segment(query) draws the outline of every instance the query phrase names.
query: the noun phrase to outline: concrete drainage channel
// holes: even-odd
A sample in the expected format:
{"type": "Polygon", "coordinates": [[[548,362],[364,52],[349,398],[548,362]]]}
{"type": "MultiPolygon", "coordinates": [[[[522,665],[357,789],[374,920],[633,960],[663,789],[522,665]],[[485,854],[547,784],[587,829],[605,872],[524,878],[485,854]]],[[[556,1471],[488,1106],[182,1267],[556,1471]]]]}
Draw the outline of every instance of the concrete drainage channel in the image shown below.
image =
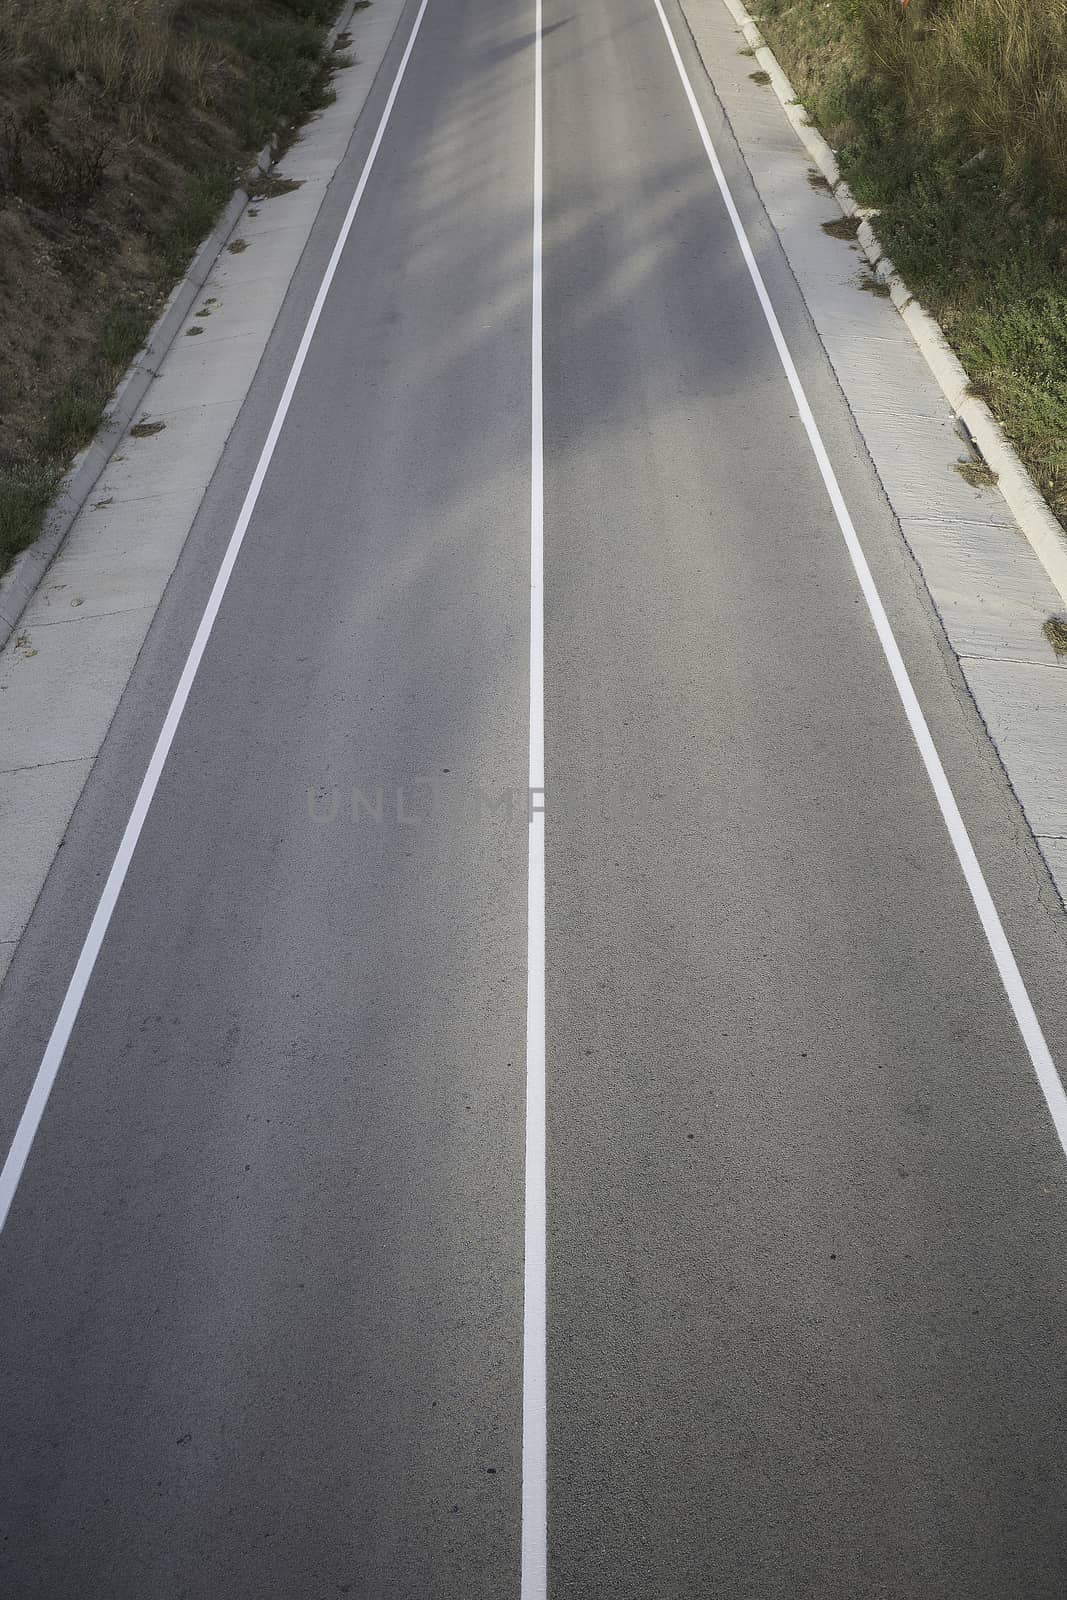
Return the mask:
{"type": "Polygon", "coordinates": [[[1059,653],[1053,620],[1067,601],[1067,539],[986,405],[966,392],[967,376],[936,324],[909,295],[840,177],[832,151],[795,99],[791,85],[740,0],[680,0],[692,38],[739,147],[963,675],[1058,891],[1044,897],[1059,916],[1067,899],[1067,800],[1062,781],[1062,753],[1067,743],[1067,657],[1059,653]]]}
{"type": "Polygon", "coordinates": [[[66,477],[41,538],[15,561],[0,589],[0,820],[0,850],[7,865],[0,888],[0,979],[9,965],[110,724],[214,471],[251,385],[304,247],[400,18],[403,0],[375,0],[369,9],[347,4],[327,41],[328,49],[358,15],[354,62],[334,76],[335,102],[307,125],[273,176],[265,149],[198,252],[113,397],[106,424],[66,477]]]}

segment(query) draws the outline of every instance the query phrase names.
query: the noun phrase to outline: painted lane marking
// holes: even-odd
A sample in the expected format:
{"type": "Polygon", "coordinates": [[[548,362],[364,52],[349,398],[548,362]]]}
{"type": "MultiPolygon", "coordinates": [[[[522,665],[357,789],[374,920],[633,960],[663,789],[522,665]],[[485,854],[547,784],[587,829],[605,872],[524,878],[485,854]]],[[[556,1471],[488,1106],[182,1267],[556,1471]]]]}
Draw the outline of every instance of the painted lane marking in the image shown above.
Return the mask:
{"type": "Polygon", "coordinates": [[[146,771],[0,1175],[0,1230],[6,1220],[48,1101],[134,853],[256,505],[337,268],[377,157],[429,0],[422,0],[360,177],[318,291],[236,523],[146,771]]]}
{"type": "Polygon", "coordinates": [[[696,97],[661,0],[653,0],[695,122],[821,474],[908,721],[926,769],[1006,993],[1065,1154],[1067,1150],[1067,1096],[1052,1057],[902,657],[831,462],[696,97]]]}
{"type": "Polygon", "coordinates": [[[526,1123],[524,1252],[521,1600],[545,1600],[547,1593],[547,1489],[545,1025],[545,811],[534,803],[544,790],[543,410],[542,363],[543,124],[542,119],[542,0],[535,0],[531,360],[531,437],[529,731],[528,962],[526,1069],[526,1123]]]}

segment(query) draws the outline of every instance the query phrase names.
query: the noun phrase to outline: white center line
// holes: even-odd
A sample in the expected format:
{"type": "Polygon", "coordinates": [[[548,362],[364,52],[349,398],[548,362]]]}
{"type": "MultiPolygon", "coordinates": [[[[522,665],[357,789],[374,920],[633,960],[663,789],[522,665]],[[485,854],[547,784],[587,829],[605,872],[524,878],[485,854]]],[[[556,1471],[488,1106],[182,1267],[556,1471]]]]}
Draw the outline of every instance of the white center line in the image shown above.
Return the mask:
{"type": "Polygon", "coordinates": [[[535,0],[531,371],[529,753],[528,964],[526,1074],[525,1241],[524,1270],[521,1600],[545,1600],[547,1589],[546,1202],[545,1133],[545,818],[540,804],[544,782],[542,292],[543,131],[542,126],[542,0],[535,0]]]}
{"type": "Polygon", "coordinates": [[[800,415],[895,684],[989,944],[996,966],[1065,1154],[1067,1150],[1067,1097],[1063,1086],[909,676],[824,443],[688,75],[661,0],[654,0],[684,91],[766,321],[800,415]]]}
{"type": "Polygon", "coordinates": [[[305,327],[257,465],[146,771],[0,1175],[0,1229],[3,1228],[48,1101],[134,853],[256,505],[317,326],[395,103],[429,0],[422,0],[371,146],[305,327]]]}

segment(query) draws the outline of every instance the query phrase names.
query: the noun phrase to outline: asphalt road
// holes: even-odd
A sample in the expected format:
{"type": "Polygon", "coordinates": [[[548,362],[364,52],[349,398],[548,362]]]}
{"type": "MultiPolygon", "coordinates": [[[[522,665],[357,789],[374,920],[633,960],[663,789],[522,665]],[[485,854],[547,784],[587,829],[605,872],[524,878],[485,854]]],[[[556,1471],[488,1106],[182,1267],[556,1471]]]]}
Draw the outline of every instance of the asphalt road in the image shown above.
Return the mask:
{"type": "MultiPolygon", "coordinates": [[[[555,1600],[1037,1600],[1067,1594],[1067,1168],[650,0],[546,1],[543,27],[548,1591],[555,1600]]],[[[535,14],[532,0],[432,0],[0,1244],[0,1592],[11,1600],[502,1600],[520,1593],[535,14]]],[[[250,398],[0,1000],[0,1131],[13,1132],[416,14],[409,5],[294,285],[250,398]]],[[[1040,869],[678,13],[667,10],[919,695],[1055,1054],[1067,1060],[1062,925],[1040,906],[1040,869]]]]}

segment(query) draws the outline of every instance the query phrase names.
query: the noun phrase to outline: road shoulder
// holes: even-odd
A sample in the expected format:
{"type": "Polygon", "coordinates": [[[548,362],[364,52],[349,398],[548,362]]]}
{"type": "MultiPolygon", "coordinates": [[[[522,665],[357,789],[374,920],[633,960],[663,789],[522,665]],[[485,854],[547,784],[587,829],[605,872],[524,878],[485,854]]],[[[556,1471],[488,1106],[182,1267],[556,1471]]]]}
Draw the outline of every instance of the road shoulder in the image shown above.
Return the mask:
{"type": "Polygon", "coordinates": [[[824,231],[842,217],[833,195],[811,182],[811,161],[771,88],[753,80],[745,38],[721,0],[681,0],[682,10],[708,77],[743,156],[912,557],[914,558],[966,683],[1061,897],[1067,897],[1067,809],[1062,790],[1062,764],[1057,755],[1067,744],[1067,675],[1041,629],[1061,607],[1060,597],[995,487],[973,487],[958,470],[968,456],[950,407],[891,301],[876,290],[858,244],[824,231]]]}

